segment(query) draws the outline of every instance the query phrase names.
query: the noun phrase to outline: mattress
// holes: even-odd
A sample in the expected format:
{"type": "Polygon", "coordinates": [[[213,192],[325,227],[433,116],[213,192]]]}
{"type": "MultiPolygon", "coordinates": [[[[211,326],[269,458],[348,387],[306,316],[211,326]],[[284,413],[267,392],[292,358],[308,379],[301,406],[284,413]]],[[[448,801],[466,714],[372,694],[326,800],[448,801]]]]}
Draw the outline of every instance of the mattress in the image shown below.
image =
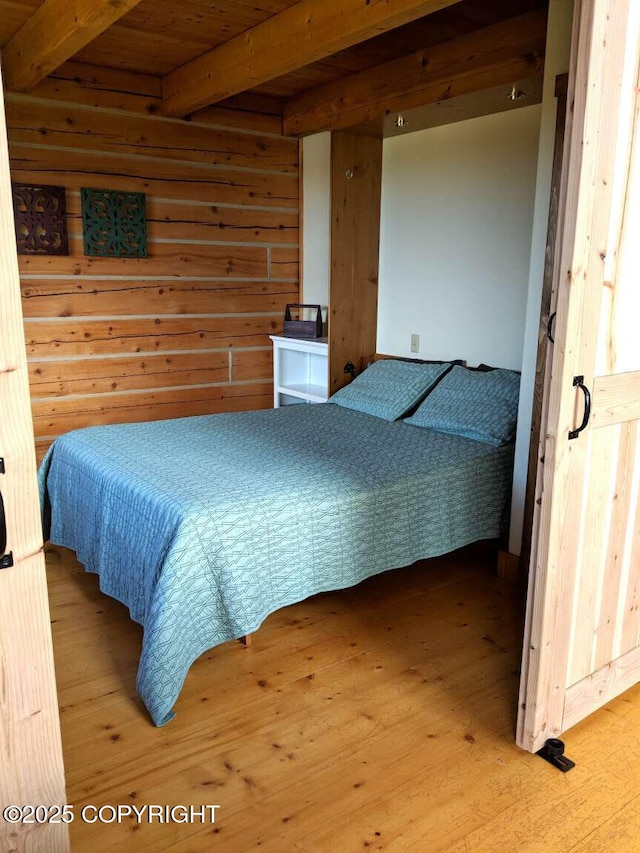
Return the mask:
{"type": "Polygon", "coordinates": [[[499,536],[504,527],[510,491],[513,447],[496,448],[482,442],[377,418],[328,403],[77,430],[54,441],[39,470],[45,538],[75,551],[87,570],[98,574],[101,589],[127,606],[132,618],[143,626],[143,643],[136,686],[156,726],[168,722],[190,665],[208,648],[255,631],[270,613],[314,594],[351,586],[374,574],[457,549],[473,541],[499,536]]]}

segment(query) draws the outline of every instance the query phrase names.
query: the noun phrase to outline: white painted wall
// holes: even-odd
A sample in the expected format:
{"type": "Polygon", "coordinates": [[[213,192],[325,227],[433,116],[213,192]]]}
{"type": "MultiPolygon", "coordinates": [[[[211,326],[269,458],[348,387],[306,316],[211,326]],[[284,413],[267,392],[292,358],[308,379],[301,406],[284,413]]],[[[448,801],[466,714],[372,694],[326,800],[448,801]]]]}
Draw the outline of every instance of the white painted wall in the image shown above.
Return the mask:
{"type": "Polygon", "coordinates": [[[484,363],[519,370],[521,365],[536,180],[537,153],[541,108],[537,105],[385,139],[383,161],[378,336],[378,352],[410,357],[410,334],[419,333],[421,358],[463,358],[470,364],[484,363]]]}
{"type": "MultiPolygon", "coordinates": [[[[301,298],[304,303],[319,304],[326,308],[328,303],[330,250],[330,168],[331,134],[326,132],[304,138],[302,142],[302,204],[303,216],[302,275],[301,298]]],[[[323,315],[326,321],[326,310],[323,315]]]]}
{"type": "Polygon", "coordinates": [[[522,372],[518,427],[516,439],[509,552],[520,554],[525,498],[538,335],[550,196],[556,117],[555,78],[569,69],[574,0],[550,0],[543,89],[543,95],[531,250],[522,361],[522,372]]]}

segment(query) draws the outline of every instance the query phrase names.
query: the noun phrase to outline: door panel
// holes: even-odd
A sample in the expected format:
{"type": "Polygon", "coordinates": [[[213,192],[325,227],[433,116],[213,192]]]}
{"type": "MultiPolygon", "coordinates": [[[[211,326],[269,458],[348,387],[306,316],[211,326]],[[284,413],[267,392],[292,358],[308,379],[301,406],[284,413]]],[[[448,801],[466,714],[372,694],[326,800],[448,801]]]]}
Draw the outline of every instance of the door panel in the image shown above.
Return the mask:
{"type": "Polygon", "coordinates": [[[640,5],[633,0],[585,0],[577,5],[568,102],[573,102],[573,120],[567,124],[567,182],[557,267],[554,273],[557,289],[557,320],[545,409],[547,416],[532,556],[517,738],[519,744],[533,752],[640,679],[639,618],[640,568],[638,491],[640,479],[640,340],[629,317],[640,317],[638,278],[640,218],[639,165],[640,145],[638,88],[640,53],[640,5]],[[582,421],[587,400],[575,377],[591,390],[591,410],[587,428],[574,438],[569,437],[582,421]]]}
{"type": "MultiPolygon", "coordinates": [[[[6,549],[12,556],[13,564],[0,569],[0,803],[4,806],[56,806],[65,804],[64,777],[41,527],[38,504],[33,431],[30,407],[15,239],[2,89],[0,79],[0,398],[2,405],[0,416],[0,456],[4,461],[5,474],[0,473],[0,488],[6,513],[7,542],[6,549]]],[[[64,824],[9,824],[0,817],[0,850],[57,852],[68,850],[68,827],[64,824]]]]}
{"type": "Polygon", "coordinates": [[[629,650],[637,642],[623,648],[622,637],[626,615],[625,603],[631,563],[631,532],[634,528],[637,503],[640,478],[637,423],[623,423],[620,428],[620,439],[618,447],[618,460],[613,491],[615,498],[612,505],[608,544],[605,559],[600,612],[595,648],[594,671],[629,650]]]}

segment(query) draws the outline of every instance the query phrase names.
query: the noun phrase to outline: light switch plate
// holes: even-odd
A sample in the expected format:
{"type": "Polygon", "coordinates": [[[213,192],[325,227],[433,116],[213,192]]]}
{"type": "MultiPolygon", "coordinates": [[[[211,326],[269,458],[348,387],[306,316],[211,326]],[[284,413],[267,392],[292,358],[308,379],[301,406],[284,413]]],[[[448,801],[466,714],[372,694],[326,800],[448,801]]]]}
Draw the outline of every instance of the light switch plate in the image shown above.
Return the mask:
{"type": "Polygon", "coordinates": [[[411,334],[411,352],[416,354],[420,352],[420,336],[417,334],[411,334]]]}

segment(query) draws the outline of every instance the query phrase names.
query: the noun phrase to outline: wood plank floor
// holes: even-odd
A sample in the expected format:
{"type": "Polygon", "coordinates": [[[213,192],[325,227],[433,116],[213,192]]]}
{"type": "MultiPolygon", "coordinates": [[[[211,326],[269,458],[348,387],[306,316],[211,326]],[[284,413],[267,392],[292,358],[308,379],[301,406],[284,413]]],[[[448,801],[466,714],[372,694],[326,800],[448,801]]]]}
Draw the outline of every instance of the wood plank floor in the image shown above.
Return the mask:
{"type": "Polygon", "coordinates": [[[578,765],[566,776],[513,744],[521,635],[519,606],[512,587],[492,574],[492,553],[482,546],[372,579],[350,590],[318,596],[269,616],[249,648],[232,642],[205,654],[191,669],[176,707],[177,717],[163,729],[153,727],[135,693],[135,675],[142,634],[121,605],[100,593],[96,577],[85,573],[69,551],[52,548],[47,557],[69,802],[78,814],[86,804],[219,805],[214,824],[138,824],[133,818],[107,825],[73,822],[70,832],[74,851],[179,851],[348,853],[375,850],[456,853],[538,851],[587,853],[640,850],[640,688],[635,688],[566,735],[567,753],[578,765]]]}

